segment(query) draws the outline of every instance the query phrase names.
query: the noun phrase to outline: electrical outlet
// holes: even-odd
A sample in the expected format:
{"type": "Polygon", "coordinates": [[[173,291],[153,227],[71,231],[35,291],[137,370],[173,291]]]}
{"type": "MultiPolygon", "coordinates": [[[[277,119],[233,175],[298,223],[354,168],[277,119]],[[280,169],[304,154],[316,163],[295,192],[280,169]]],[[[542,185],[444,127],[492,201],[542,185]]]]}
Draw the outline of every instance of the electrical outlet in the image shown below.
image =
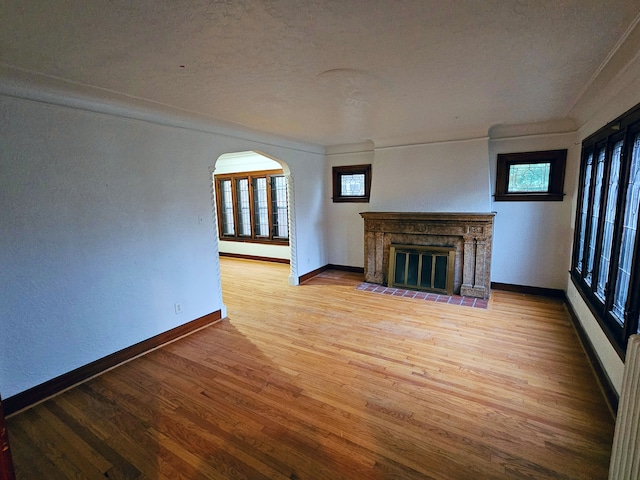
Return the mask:
{"type": "Polygon", "coordinates": [[[181,314],[183,310],[182,308],[182,304],[180,303],[176,303],[174,304],[175,314],[181,314]]]}

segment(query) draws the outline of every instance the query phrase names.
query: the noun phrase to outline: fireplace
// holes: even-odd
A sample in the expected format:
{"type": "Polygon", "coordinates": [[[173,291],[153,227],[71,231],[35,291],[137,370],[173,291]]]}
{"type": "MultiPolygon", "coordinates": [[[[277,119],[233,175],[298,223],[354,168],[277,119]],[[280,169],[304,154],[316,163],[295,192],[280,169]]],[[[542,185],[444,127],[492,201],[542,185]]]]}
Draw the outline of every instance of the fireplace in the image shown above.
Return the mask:
{"type": "MultiPolygon", "coordinates": [[[[441,253],[446,251],[447,267],[451,273],[447,278],[447,288],[442,290],[465,296],[488,299],[490,295],[490,270],[494,213],[451,213],[363,212],[362,216],[365,224],[365,278],[367,282],[385,285],[397,285],[406,288],[433,290],[435,285],[427,286],[428,281],[422,277],[429,262],[437,261],[442,265],[441,253]],[[410,254],[400,258],[405,261],[405,270],[402,278],[396,267],[398,247],[410,254]],[[420,279],[406,274],[409,268],[418,276],[416,268],[420,268],[420,279]],[[396,272],[401,282],[395,282],[396,272]],[[411,285],[421,280],[423,285],[411,285]],[[390,266],[395,267],[392,272],[390,266]]],[[[435,268],[427,274],[432,276],[431,281],[439,282],[434,291],[439,291],[442,284],[442,268],[435,268]]]]}

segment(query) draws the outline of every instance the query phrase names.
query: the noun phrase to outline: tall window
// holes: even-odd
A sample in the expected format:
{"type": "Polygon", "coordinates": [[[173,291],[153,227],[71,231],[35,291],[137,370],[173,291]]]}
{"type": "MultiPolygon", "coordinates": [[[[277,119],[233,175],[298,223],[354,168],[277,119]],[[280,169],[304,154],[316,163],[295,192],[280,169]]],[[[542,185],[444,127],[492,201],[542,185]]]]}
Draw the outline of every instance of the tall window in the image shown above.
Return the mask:
{"type": "Polygon", "coordinates": [[[288,210],[286,180],[281,170],[270,171],[248,172],[219,175],[215,175],[216,194],[219,216],[219,230],[221,239],[226,240],[246,241],[264,243],[288,244],[288,210]]]}
{"type": "Polygon", "coordinates": [[[572,279],[619,354],[623,358],[628,337],[639,332],[640,296],[640,240],[638,236],[638,220],[640,205],[640,105],[583,141],[583,146],[580,185],[572,267],[572,279]]]}

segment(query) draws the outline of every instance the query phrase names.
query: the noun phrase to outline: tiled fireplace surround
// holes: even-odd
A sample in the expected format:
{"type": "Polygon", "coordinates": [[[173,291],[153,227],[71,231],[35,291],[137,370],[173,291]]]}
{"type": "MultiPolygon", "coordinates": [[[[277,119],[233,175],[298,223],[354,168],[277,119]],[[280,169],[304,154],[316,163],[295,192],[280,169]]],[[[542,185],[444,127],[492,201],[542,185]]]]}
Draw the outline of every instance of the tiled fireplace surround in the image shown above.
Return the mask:
{"type": "Polygon", "coordinates": [[[388,285],[389,252],[391,244],[434,246],[451,246],[455,248],[454,282],[453,292],[458,295],[487,299],[490,295],[490,272],[494,213],[422,213],[400,212],[364,212],[360,214],[364,219],[365,277],[366,282],[388,285]]]}

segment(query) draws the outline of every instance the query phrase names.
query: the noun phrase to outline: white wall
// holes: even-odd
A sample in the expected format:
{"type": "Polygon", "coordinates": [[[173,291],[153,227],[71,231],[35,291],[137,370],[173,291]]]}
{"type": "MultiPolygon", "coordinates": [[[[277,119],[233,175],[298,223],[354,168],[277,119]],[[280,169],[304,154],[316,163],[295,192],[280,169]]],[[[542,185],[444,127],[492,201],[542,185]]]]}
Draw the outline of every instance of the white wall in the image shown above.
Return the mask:
{"type": "Polygon", "coordinates": [[[376,149],[372,175],[372,193],[370,207],[371,211],[426,212],[469,212],[488,213],[491,207],[490,196],[488,150],[488,138],[376,149]]]}
{"type": "Polygon", "coordinates": [[[560,149],[568,149],[564,189],[567,194],[562,202],[498,202],[492,201],[492,210],[496,212],[492,264],[492,282],[565,290],[566,274],[570,267],[571,249],[573,238],[573,231],[571,223],[573,195],[575,191],[580,158],[580,147],[576,143],[576,132],[551,135],[537,135],[525,137],[498,139],[490,140],[489,147],[492,193],[495,194],[495,182],[497,158],[498,154],[560,149]]]}
{"type": "Polygon", "coordinates": [[[601,365],[609,379],[611,384],[620,395],[624,368],[624,363],[620,358],[597,321],[584,301],[572,281],[569,281],[567,288],[567,298],[573,309],[597,354],[601,365]]]}
{"type": "MultiPolygon", "coordinates": [[[[255,152],[239,152],[232,154],[224,154],[216,161],[214,175],[241,172],[245,172],[282,169],[282,165],[274,160],[268,158],[255,152]]],[[[230,241],[226,240],[219,240],[219,252],[243,255],[284,259],[290,260],[290,245],[274,245],[258,243],[230,241]]]]}
{"type": "MultiPolygon", "coordinates": [[[[293,185],[295,193],[295,202],[290,201],[289,207],[295,211],[295,221],[290,225],[291,271],[298,271],[298,277],[324,266],[329,263],[325,201],[324,193],[325,189],[324,173],[325,169],[324,155],[321,159],[311,155],[299,155],[295,157],[295,165],[281,155],[276,157],[285,161],[291,168],[290,181],[293,185]]],[[[298,279],[292,276],[288,279],[290,284],[297,284],[298,279]]],[[[289,156],[293,156],[296,152],[292,151],[289,156]]]]}
{"type": "Polygon", "coordinates": [[[444,212],[477,212],[486,213],[490,211],[490,198],[488,146],[488,138],[407,146],[378,148],[365,144],[360,149],[336,148],[327,151],[327,169],[325,173],[329,240],[329,258],[331,264],[364,267],[364,222],[358,213],[367,211],[444,212]],[[331,203],[332,166],[365,164],[372,163],[372,181],[370,203],[331,203]]]}
{"type": "Polygon", "coordinates": [[[333,203],[332,198],[333,193],[332,182],[332,167],[336,166],[374,164],[374,153],[372,145],[362,145],[354,152],[342,152],[338,150],[333,153],[329,150],[327,156],[327,166],[325,172],[325,187],[324,194],[326,202],[329,263],[336,265],[359,267],[364,267],[364,220],[358,213],[368,211],[371,204],[355,202],[333,203]]]}
{"type": "MultiPolygon", "coordinates": [[[[295,213],[294,222],[298,240],[294,273],[301,275],[327,263],[322,209],[324,158],[319,149],[270,145],[189,128],[183,124],[178,128],[165,125],[172,121],[164,115],[159,123],[132,119],[136,112],[112,113],[121,107],[109,106],[110,114],[0,95],[0,224],[2,231],[0,238],[0,389],[6,398],[121,349],[217,310],[223,310],[212,205],[210,168],[221,154],[241,150],[257,150],[287,162],[294,180],[295,213]],[[173,303],[182,303],[183,313],[176,316],[173,303]]],[[[47,102],[59,100],[47,91],[47,102]]],[[[59,104],[69,104],[61,95],[59,104]]],[[[91,109],[102,108],[92,101],[91,109]]]]}
{"type": "Polygon", "coordinates": [[[271,258],[289,260],[290,258],[290,245],[273,245],[258,243],[231,241],[219,240],[219,252],[237,255],[242,255],[254,257],[264,257],[262,260],[271,258]]]}

